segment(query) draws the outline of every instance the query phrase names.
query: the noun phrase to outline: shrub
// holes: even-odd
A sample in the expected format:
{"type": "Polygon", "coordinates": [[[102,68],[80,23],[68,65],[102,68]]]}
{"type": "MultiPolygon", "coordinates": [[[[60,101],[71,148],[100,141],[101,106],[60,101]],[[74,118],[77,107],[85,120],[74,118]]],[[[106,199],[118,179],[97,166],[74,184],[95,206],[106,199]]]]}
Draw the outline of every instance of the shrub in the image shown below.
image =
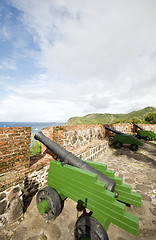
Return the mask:
{"type": "Polygon", "coordinates": [[[138,124],[142,122],[141,119],[140,119],[137,117],[133,117],[130,122],[133,123],[134,123],[138,124]]]}
{"type": "Polygon", "coordinates": [[[32,144],[32,146],[30,150],[30,156],[33,156],[41,153],[41,143],[40,142],[35,140],[32,144]]]}

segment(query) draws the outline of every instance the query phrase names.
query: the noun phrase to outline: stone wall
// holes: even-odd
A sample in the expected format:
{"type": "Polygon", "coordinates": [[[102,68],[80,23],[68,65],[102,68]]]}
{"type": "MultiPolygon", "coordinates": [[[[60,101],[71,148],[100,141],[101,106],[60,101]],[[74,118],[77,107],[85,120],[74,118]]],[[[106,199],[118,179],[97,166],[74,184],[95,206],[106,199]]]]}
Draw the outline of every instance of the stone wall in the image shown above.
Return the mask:
{"type": "MultiPolygon", "coordinates": [[[[111,124],[107,125],[111,128],[112,127],[117,130],[124,133],[129,134],[133,134],[135,135],[139,129],[135,126],[132,124],[128,124],[125,123],[121,124],[111,124]]],[[[141,127],[146,130],[150,130],[154,132],[155,134],[156,132],[156,124],[137,124],[141,127]]],[[[109,131],[106,131],[107,135],[109,131]]]]}
{"type": "MultiPolygon", "coordinates": [[[[105,129],[104,125],[73,125],[71,126],[56,126],[43,129],[43,133],[47,136],[52,140],[56,142],[63,147],[70,151],[79,147],[87,145],[87,144],[97,140],[103,140],[105,136],[105,129]]],[[[44,152],[44,147],[43,150],[44,152]]]]}
{"type": "MultiPolygon", "coordinates": [[[[105,136],[105,126],[103,125],[75,125],[71,126],[58,126],[54,127],[46,128],[42,130],[45,135],[52,140],[67,150],[71,152],[82,159],[91,160],[95,159],[98,155],[102,153],[108,145],[108,138],[106,141],[105,136]]],[[[42,146],[42,153],[47,153],[51,158],[51,152],[47,150],[45,146],[43,144],[42,146]]]]}
{"type": "MultiPolygon", "coordinates": [[[[156,124],[140,124],[138,125],[144,129],[149,131],[149,130],[154,132],[155,134],[156,132],[156,124]]],[[[134,127],[134,133],[136,131],[136,127],[134,127]]]]}
{"type": "Polygon", "coordinates": [[[10,128],[0,128],[0,193],[0,229],[9,223],[13,222],[20,217],[23,213],[23,196],[21,184],[25,181],[25,174],[29,167],[30,163],[30,145],[31,127],[14,127],[10,128]]]}
{"type": "Polygon", "coordinates": [[[112,126],[117,130],[124,133],[129,134],[133,134],[134,133],[133,129],[133,125],[131,124],[113,124],[112,126]]]}

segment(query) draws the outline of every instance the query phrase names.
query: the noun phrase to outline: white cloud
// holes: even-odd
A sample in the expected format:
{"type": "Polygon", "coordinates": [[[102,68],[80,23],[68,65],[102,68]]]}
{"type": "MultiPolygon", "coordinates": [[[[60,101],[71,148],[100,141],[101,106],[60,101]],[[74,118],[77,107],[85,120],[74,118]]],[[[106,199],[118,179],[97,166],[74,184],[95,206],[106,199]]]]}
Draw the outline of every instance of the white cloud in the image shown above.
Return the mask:
{"type": "Polygon", "coordinates": [[[2,26],[0,29],[0,39],[1,41],[5,41],[10,39],[10,30],[6,27],[8,26],[2,26]]]}
{"type": "MultiPolygon", "coordinates": [[[[22,11],[21,20],[23,25],[32,37],[35,45],[37,45],[40,51],[39,59],[33,54],[33,60],[41,69],[41,73],[37,73],[32,79],[18,86],[14,84],[10,85],[10,90],[11,94],[3,103],[1,110],[1,116],[8,119],[9,116],[20,119],[24,116],[30,120],[41,120],[58,119],[67,120],[70,116],[82,115],[94,112],[127,112],[134,107],[134,110],[150,105],[155,107],[156,77],[156,30],[155,25],[156,19],[155,10],[156,4],[155,0],[120,1],[108,1],[100,0],[98,3],[92,0],[84,1],[63,0],[59,1],[41,0],[29,0],[25,1],[15,0],[10,0],[13,6],[22,11]],[[7,112],[13,102],[16,104],[13,107],[15,114],[7,112]]],[[[16,65],[8,65],[16,67],[16,65]]],[[[26,52],[31,52],[31,49],[26,52]]]]}
{"type": "Polygon", "coordinates": [[[15,59],[7,58],[1,61],[0,62],[0,70],[7,70],[5,69],[12,70],[17,70],[16,62],[15,59]]]}

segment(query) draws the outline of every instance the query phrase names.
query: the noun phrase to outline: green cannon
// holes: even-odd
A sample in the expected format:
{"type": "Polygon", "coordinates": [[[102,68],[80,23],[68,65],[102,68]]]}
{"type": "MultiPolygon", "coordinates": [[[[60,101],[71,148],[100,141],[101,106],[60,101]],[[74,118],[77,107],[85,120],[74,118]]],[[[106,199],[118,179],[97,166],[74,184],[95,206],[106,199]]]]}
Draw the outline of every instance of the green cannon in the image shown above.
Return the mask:
{"type": "Polygon", "coordinates": [[[90,161],[81,160],[48,138],[40,132],[35,135],[35,138],[41,142],[60,158],[60,161],[52,160],[50,163],[47,180],[48,186],[45,187],[38,191],[36,199],[37,206],[40,213],[46,220],[53,220],[61,213],[65,199],[69,198],[76,202],[79,206],[85,210],[81,216],[77,219],[74,230],[74,236],[75,240],[82,240],[86,239],[99,240],[108,240],[107,230],[111,222],[112,223],[132,234],[137,236],[138,232],[139,218],[126,211],[126,205],[133,205],[141,208],[141,194],[131,191],[131,186],[123,183],[122,178],[114,176],[114,171],[107,169],[107,165],[90,161]]]}
{"type": "Polygon", "coordinates": [[[106,129],[116,134],[114,135],[113,140],[113,144],[115,148],[120,149],[123,145],[124,144],[130,144],[130,149],[133,151],[137,151],[138,149],[138,145],[143,146],[143,142],[141,141],[137,138],[135,136],[126,134],[111,128],[107,126],[105,126],[105,130],[106,129]]]}
{"type": "Polygon", "coordinates": [[[149,131],[144,129],[138,125],[134,123],[133,122],[134,126],[135,126],[140,129],[137,131],[137,133],[136,137],[139,139],[143,139],[147,141],[154,140],[156,140],[156,135],[153,131],[149,131]]]}

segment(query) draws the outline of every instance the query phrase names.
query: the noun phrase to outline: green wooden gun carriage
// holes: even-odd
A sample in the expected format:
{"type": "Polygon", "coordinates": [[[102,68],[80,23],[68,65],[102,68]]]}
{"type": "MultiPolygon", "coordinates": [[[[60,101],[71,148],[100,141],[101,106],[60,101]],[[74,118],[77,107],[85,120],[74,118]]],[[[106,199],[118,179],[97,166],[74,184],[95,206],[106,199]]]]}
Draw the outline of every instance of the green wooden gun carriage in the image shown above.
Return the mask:
{"type": "Polygon", "coordinates": [[[111,128],[107,126],[105,126],[105,130],[106,129],[116,134],[114,135],[113,140],[113,144],[116,149],[120,149],[123,145],[124,144],[128,144],[130,145],[130,149],[133,151],[137,151],[138,149],[138,145],[143,146],[143,142],[139,140],[139,139],[132,135],[126,134],[111,128]]]}
{"type": "Polygon", "coordinates": [[[114,176],[114,171],[107,169],[107,165],[90,161],[81,160],[49,139],[40,132],[35,135],[35,139],[39,140],[59,157],[61,161],[51,160],[47,180],[48,186],[39,191],[36,198],[37,206],[39,211],[44,218],[48,220],[55,219],[62,211],[63,202],[66,198],[70,198],[84,208],[90,211],[89,213],[83,214],[78,219],[75,225],[74,232],[74,238],[78,240],[82,239],[105,240],[109,239],[107,234],[107,230],[111,222],[112,223],[134,235],[138,235],[138,230],[139,218],[126,211],[126,204],[133,205],[141,208],[141,194],[131,191],[131,186],[123,183],[121,178],[114,176]]]}
{"type": "Polygon", "coordinates": [[[140,129],[137,131],[137,133],[136,137],[139,139],[143,139],[147,141],[154,140],[156,140],[156,135],[153,131],[149,131],[144,129],[138,125],[134,123],[133,124],[138,128],[140,129]]]}

